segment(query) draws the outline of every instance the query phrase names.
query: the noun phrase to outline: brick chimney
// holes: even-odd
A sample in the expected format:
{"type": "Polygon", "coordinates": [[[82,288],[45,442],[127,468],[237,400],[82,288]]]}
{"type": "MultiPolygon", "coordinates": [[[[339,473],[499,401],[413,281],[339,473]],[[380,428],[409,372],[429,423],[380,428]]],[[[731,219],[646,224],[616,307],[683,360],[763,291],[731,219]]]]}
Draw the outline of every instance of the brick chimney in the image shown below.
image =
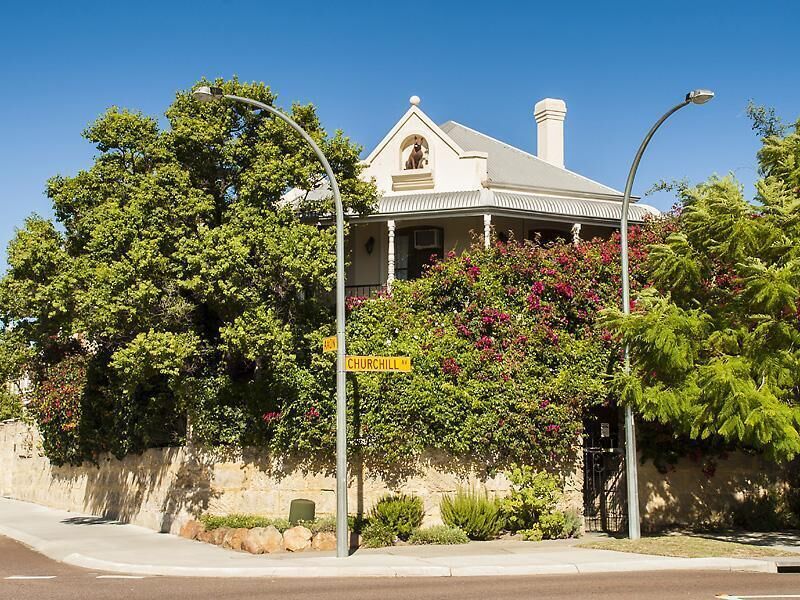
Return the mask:
{"type": "Polygon", "coordinates": [[[564,168],[564,121],[567,109],[564,101],[560,99],[546,98],[536,103],[533,113],[537,123],[537,156],[547,162],[560,168],[564,168]]]}

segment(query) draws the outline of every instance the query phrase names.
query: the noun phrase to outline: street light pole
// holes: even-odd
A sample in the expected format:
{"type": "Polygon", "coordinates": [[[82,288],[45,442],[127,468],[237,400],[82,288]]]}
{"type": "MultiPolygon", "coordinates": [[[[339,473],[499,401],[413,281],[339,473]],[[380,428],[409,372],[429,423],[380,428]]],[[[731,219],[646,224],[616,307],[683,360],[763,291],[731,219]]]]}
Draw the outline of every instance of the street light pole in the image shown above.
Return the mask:
{"type": "Polygon", "coordinates": [[[248,98],[225,94],[219,87],[202,86],[193,91],[193,96],[201,101],[206,102],[216,99],[225,99],[249,105],[264,111],[284,121],[296,131],[311,147],[323,166],[331,186],[335,204],[336,232],[336,332],[337,342],[336,375],[336,522],[337,558],[347,557],[349,553],[347,498],[346,380],[345,375],[345,289],[344,244],[344,213],[338,184],[332,169],[325,155],[307,132],[289,116],[267,104],[248,98]]]}
{"type": "MultiPolygon", "coordinates": [[[[673,114],[688,104],[703,104],[714,98],[714,92],[700,89],[689,92],[683,101],[666,112],[651,128],[640,145],[629,172],[624,192],[621,216],[621,230],[622,305],[624,315],[630,314],[630,292],[628,246],[628,214],[633,183],[640,162],[645,150],[658,128],[673,114]]],[[[625,456],[629,538],[635,540],[641,537],[638,489],[637,457],[634,419],[631,405],[626,403],[625,410],[625,456]]],[[[630,375],[630,345],[626,343],[624,350],[624,374],[630,375]]]]}

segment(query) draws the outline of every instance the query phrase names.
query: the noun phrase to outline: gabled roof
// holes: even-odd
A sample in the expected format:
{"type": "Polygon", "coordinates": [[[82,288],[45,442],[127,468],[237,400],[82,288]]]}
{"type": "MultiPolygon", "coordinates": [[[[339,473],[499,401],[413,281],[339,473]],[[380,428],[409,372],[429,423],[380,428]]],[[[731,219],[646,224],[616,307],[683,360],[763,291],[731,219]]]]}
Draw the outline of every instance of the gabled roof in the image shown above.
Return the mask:
{"type": "Polygon", "coordinates": [[[370,164],[373,160],[385,147],[402,127],[406,122],[415,117],[419,119],[434,134],[440,137],[445,144],[449,147],[457,154],[463,154],[462,148],[439,127],[420,109],[416,105],[412,105],[400,119],[363,161],[365,164],[370,164]]]}
{"type": "Polygon", "coordinates": [[[488,153],[488,187],[503,187],[546,191],[562,193],[574,193],[596,197],[621,197],[622,193],[614,189],[572,172],[553,165],[531,154],[453,121],[448,121],[439,127],[462,148],[466,151],[478,151],[488,153]]]}

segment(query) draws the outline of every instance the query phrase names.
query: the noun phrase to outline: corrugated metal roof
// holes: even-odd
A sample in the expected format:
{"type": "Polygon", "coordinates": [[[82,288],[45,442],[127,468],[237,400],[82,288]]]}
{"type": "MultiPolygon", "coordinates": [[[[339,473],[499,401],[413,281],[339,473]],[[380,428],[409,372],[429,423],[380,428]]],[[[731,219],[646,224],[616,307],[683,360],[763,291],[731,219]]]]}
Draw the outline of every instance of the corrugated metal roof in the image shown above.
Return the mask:
{"type": "MultiPolygon", "coordinates": [[[[496,191],[486,189],[451,192],[385,195],[379,199],[377,215],[395,215],[460,211],[499,209],[545,217],[565,217],[595,221],[603,221],[613,224],[621,219],[621,202],[589,199],[550,196],[496,191]]],[[[650,206],[641,204],[631,204],[629,210],[629,221],[634,222],[642,222],[647,214],[656,215],[660,214],[658,210],[650,206]]]]}
{"type": "Polygon", "coordinates": [[[393,195],[384,195],[379,199],[378,210],[379,214],[390,213],[421,212],[448,210],[460,210],[480,207],[485,205],[481,202],[481,191],[476,189],[471,191],[464,191],[433,193],[424,193],[393,195]]]}
{"type": "MultiPolygon", "coordinates": [[[[576,198],[567,198],[505,192],[494,192],[494,197],[500,207],[544,214],[555,214],[604,220],[617,221],[621,220],[621,201],[610,201],[576,198]]],[[[629,221],[643,221],[647,214],[657,215],[661,212],[647,204],[629,204],[629,221]]]]}
{"type": "Polygon", "coordinates": [[[439,127],[466,151],[478,151],[488,153],[488,182],[502,185],[544,188],[551,190],[559,190],[577,192],[584,194],[594,194],[622,196],[621,192],[570,171],[551,164],[531,154],[453,121],[448,121],[439,127]]]}

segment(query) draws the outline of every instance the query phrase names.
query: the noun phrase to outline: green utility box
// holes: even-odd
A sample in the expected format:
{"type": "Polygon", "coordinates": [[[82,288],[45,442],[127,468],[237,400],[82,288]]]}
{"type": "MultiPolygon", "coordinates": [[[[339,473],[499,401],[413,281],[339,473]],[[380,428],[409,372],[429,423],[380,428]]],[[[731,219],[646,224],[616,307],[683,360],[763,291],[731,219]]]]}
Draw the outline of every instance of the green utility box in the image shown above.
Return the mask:
{"type": "Polygon", "coordinates": [[[304,521],[309,522],[315,520],[315,504],[313,501],[306,499],[295,499],[291,501],[289,515],[289,520],[292,525],[296,525],[300,521],[304,521]]]}

